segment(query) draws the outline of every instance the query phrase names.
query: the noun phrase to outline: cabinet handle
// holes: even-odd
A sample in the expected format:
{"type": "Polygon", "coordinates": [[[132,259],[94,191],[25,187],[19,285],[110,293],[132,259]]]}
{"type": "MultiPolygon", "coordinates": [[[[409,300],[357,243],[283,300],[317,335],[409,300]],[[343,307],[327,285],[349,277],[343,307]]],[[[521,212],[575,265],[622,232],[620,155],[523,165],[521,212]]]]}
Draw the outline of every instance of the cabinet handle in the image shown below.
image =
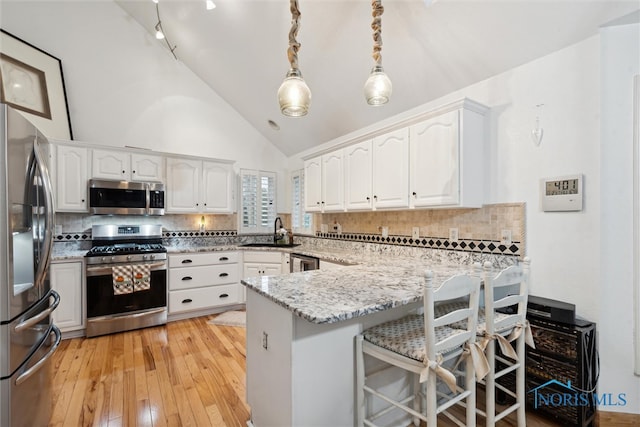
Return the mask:
{"type": "Polygon", "coordinates": [[[137,171],[133,170],[132,173],[135,174],[136,172],[137,171]]]}
{"type": "Polygon", "coordinates": [[[411,194],[415,197],[418,195],[416,194],[418,193],[414,192],[411,194]]]}
{"type": "Polygon", "coordinates": [[[122,174],[125,174],[125,170],[122,170],[122,174]]]}
{"type": "Polygon", "coordinates": [[[320,204],[319,200],[318,202],[316,202],[317,205],[321,205],[320,204]]]}
{"type": "Polygon", "coordinates": [[[226,273],[222,272],[224,273],[220,273],[219,276],[220,277],[226,277],[230,274],[226,273]]]}
{"type": "Polygon", "coordinates": [[[85,201],[85,199],[82,199],[81,202],[84,203],[85,201]]]}
{"type": "Polygon", "coordinates": [[[193,261],[190,259],[184,259],[186,260],[182,260],[181,263],[184,264],[192,263],[193,261]]]}
{"type": "Polygon", "coordinates": [[[370,201],[370,197],[367,196],[366,199],[368,201],[370,201]]]}
{"type": "Polygon", "coordinates": [[[204,203],[204,206],[207,206],[207,203],[204,203]]]}
{"type": "Polygon", "coordinates": [[[229,258],[225,256],[226,257],[221,257],[220,256],[219,261],[228,261],[229,259],[229,258]]]}
{"type": "Polygon", "coordinates": [[[186,276],[181,279],[183,281],[187,281],[192,280],[192,277],[190,276],[186,276]]]}
{"type": "Polygon", "coordinates": [[[185,304],[193,302],[191,301],[193,300],[189,298],[187,299],[182,300],[182,303],[185,304]]]}
{"type": "Polygon", "coordinates": [[[221,298],[225,298],[229,297],[229,295],[225,293],[222,294],[218,297],[221,298]]]}

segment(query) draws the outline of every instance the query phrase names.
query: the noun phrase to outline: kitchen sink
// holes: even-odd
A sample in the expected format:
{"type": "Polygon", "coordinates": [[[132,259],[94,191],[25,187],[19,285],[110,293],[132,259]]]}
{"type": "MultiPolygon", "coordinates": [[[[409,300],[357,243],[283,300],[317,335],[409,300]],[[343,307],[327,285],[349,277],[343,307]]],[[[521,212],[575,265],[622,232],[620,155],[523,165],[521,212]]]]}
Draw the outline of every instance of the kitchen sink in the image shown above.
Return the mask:
{"type": "Polygon", "coordinates": [[[285,244],[265,243],[246,243],[239,246],[246,247],[279,247],[288,248],[300,246],[302,244],[285,244]]]}

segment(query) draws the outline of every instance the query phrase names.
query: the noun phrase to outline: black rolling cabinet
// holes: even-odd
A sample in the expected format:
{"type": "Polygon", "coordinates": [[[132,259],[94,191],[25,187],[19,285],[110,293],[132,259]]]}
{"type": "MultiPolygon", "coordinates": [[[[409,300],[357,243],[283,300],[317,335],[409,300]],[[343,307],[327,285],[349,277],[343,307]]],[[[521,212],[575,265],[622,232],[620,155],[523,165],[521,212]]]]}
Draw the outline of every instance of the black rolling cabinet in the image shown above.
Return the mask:
{"type": "Polygon", "coordinates": [[[563,426],[594,426],[597,407],[595,395],[598,371],[596,336],[596,326],[593,322],[577,319],[571,324],[557,322],[528,315],[536,348],[526,348],[526,374],[527,410],[554,420],[563,426]],[[573,392],[564,385],[569,385],[580,393],[573,392]]]}

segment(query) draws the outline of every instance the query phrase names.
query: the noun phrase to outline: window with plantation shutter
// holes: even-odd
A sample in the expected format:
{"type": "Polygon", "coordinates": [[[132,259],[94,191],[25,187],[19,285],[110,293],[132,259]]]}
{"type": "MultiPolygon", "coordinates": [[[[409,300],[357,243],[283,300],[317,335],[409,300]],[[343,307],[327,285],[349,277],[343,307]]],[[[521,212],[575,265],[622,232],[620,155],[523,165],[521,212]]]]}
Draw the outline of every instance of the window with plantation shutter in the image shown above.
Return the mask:
{"type": "Polygon", "coordinates": [[[312,214],[305,213],[304,208],[304,170],[299,170],[292,173],[292,228],[295,233],[312,234],[312,214]]]}
{"type": "Polygon", "coordinates": [[[264,232],[269,233],[273,232],[273,225],[276,215],[276,173],[270,172],[241,169],[240,173],[241,185],[241,202],[239,220],[240,233],[260,233],[264,232]]]}

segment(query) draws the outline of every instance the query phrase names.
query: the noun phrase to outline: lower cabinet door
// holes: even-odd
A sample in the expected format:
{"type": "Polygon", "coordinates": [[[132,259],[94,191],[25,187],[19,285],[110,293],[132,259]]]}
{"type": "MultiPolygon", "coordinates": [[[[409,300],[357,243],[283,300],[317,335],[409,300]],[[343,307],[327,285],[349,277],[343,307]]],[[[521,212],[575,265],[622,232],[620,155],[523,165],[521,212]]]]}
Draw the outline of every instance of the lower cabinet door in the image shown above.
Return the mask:
{"type": "Polygon", "coordinates": [[[169,314],[177,313],[214,307],[239,303],[239,291],[237,283],[230,285],[224,285],[173,291],[169,291],[169,314]]]}
{"type": "Polygon", "coordinates": [[[58,307],[53,313],[53,320],[56,325],[62,332],[67,332],[84,328],[84,316],[83,314],[84,300],[83,262],[75,262],[51,263],[49,271],[51,287],[59,293],[61,297],[61,301],[58,307]]]}

